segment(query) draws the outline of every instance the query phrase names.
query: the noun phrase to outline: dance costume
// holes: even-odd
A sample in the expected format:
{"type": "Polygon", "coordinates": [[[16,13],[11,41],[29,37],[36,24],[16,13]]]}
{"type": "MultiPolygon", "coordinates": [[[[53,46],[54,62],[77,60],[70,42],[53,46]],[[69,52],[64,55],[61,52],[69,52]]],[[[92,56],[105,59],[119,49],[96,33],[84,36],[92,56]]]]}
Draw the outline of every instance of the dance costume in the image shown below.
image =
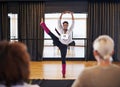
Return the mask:
{"type": "MultiPolygon", "coordinates": [[[[72,27],[66,33],[68,35],[68,39],[62,39],[61,37],[60,38],[57,37],[48,28],[44,22],[43,23],[40,23],[41,27],[45,30],[46,33],[52,38],[54,45],[56,45],[60,49],[61,57],[62,58],[62,73],[64,78],[65,77],[65,73],[66,73],[66,54],[67,54],[67,47],[69,44],[73,43],[73,41],[72,41],[72,28],[73,28],[73,24],[72,27]]],[[[60,30],[60,34],[63,34],[63,29],[60,30]]],[[[74,24],[74,23],[73,23],[74,24]]],[[[60,36],[61,36],[61,35],[60,36]]]]}

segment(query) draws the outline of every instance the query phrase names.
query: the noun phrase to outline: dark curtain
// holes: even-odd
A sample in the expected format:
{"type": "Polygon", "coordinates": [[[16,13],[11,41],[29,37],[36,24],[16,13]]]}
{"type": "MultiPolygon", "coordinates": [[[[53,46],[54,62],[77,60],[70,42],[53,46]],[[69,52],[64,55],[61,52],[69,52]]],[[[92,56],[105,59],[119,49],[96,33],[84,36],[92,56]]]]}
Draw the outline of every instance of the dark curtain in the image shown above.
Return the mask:
{"type": "Polygon", "coordinates": [[[9,29],[8,20],[8,4],[5,2],[1,2],[0,5],[0,9],[1,7],[0,12],[0,40],[9,40],[9,31],[8,27],[9,29]]]}
{"type": "Polygon", "coordinates": [[[88,20],[87,29],[88,40],[87,45],[87,60],[94,60],[93,54],[93,50],[92,46],[94,39],[98,37],[100,35],[101,35],[105,34],[110,36],[114,39],[115,43],[115,55],[114,53],[113,57],[115,61],[120,60],[119,57],[120,59],[120,51],[119,47],[120,49],[119,43],[120,45],[120,33],[119,35],[120,29],[120,3],[118,1],[114,2],[116,1],[112,2],[104,2],[106,1],[98,2],[90,2],[89,0],[88,13],[88,18],[87,22],[88,20]]]}
{"type": "MultiPolygon", "coordinates": [[[[0,9],[0,41],[2,38],[2,9],[0,9]]],[[[0,4],[0,8],[2,8],[1,2],[0,4]]]]}
{"type": "Polygon", "coordinates": [[[44,39],[43,35],[44,37],[43,33],[44,34],[42,29],[39,28],[41,28],[39,24],[42,17],[44,18],[44,2],[20,2],[19,7],[19,17],[18,15],[19,20],[18,24],[19,28],[19,41],[21,41],[25,43],[27,45],[28,49],[29,52],[31,56],[31,60],[35,61],[42,60],[43,52],[44,39]]]}
{"type": "Polygon", "coordinates": [[[87,0],[79,0],[77,1],[73,0],[69,1],[65,0],[63,1],[59,0],[61,1],[57,0],[59,1],[50,1],[46,2],[46,6],[45,13],[51,13],[56,12],[60,12],[60,13],[67,10],[73,11],[75,13],[86,13],[88,10],[88,4],[87,0]]]}

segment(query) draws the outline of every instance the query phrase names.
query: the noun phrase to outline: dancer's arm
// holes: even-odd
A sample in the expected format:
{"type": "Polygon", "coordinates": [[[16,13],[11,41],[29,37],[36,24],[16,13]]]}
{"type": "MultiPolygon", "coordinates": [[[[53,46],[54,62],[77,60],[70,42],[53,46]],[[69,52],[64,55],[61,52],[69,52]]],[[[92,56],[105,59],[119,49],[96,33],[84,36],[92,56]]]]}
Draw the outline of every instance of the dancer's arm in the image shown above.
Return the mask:
{"type": "Polygon", "coordinates": [[[62,31],[60,29],[63,29],[63,27],[61,23],[62,15],[63,17],[64,12],[62,12],[58,21],[58,25],[60,31],[62,31]]]}
{"type": "Polygon", "coordinates": [[[72,32],[73,31],[74,23],[74,19],[73,12],[68,11],[68,13],[70,13],[72,17],[72,23],[70,27],[69,32],[72,32]]]}

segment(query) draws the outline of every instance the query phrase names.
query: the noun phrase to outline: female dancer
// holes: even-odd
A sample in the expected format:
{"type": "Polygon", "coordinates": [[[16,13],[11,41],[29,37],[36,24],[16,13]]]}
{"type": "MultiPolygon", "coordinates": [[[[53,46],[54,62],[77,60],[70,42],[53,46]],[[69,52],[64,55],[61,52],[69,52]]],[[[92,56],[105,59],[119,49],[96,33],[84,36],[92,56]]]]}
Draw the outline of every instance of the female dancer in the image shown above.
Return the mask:
{"type": "Polygon", "coordinates": [[[42,19],[40,24],[41,26],[50,37],[52,38],[53,42],[60,50],[62,61],[62,72],[63,78],[65,78],[66,68],[66,61],[67,47],[69,44],[73,43],[72,38],[72,33],[74,22],[74,20],[73,13],[69,11],[67,11],[63,12],[60,16],[60,20],[59,18],[58,24],[60,29],[58,30],[60,30],[59,34],[60,32],[60,37],[59,38],[57,37],[51,32],[43,21],[43,19],[42,19]],[[70,28],[68,30],[68,24],[70,24],[66,21],[63,22],[63,27],[61,24],[62,15],[67,13],[70,13],[72,17],[72,24],[70,28]]]}

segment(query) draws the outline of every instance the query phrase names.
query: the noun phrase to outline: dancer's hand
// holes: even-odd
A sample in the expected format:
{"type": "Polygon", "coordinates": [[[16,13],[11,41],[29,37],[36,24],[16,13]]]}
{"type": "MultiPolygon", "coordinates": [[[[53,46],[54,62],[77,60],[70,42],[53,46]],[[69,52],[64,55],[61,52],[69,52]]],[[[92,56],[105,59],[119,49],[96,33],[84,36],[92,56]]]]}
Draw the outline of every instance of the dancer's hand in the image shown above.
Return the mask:
{"type": "Polygon", "coordinates": [[[66,13],[72,13],[74,12],[68,11],[63,11],[66,13]]]}
{"type": "Polygon", "coordinates": [[[65,14],[69,12],[67,11],[63,11],[65,12],[61,12],[65,14]]]}
{"type": "Polygon", "coordinates": [[[66,13],[71,13],[71,11],[66,11],[66,13]]]}
{"type": "Polygon", "coordinates": [[[68,13],[73,14],[73,12],[69,11],[68,12],[68,13]]]}

